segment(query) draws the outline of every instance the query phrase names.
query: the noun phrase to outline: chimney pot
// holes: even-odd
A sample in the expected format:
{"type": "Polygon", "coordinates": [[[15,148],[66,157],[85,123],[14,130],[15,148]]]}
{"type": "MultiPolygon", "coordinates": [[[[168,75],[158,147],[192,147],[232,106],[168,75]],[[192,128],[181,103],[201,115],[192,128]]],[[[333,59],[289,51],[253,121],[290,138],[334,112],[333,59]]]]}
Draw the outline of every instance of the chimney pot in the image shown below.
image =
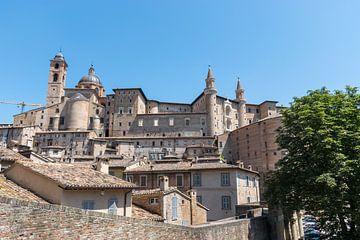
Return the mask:
{"type": "Polygon", "coordinates": [[[169,180],[167,176],[161,176],[160,179],[160,190],[163,191],[167,191],[169,188],[169,180]]]}
{"type": "Polygon", "coordinates": [[[107,158],[102,158],[98,157],[96,160],[96,170],[106,174],[109,174],[109,159],[107,158]]]}

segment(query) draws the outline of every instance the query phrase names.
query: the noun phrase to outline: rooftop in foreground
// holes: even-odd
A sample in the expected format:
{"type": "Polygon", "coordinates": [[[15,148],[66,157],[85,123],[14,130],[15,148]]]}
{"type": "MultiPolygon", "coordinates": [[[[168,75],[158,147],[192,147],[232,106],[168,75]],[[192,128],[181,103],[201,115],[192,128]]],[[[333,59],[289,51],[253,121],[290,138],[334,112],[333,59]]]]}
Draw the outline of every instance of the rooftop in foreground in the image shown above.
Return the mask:
{"type": "Polygon", "coordinates": [[[15,166],[19,166],[34,172],[57,183],[60,187],[67,190],[84,189],[131,189],[136,188],[136,185],[113,176],[95,170],[88,166],[70,164],[62,163],[37,163],[29,161],[18,161],[7,170],[8,171],[15,166]]]}

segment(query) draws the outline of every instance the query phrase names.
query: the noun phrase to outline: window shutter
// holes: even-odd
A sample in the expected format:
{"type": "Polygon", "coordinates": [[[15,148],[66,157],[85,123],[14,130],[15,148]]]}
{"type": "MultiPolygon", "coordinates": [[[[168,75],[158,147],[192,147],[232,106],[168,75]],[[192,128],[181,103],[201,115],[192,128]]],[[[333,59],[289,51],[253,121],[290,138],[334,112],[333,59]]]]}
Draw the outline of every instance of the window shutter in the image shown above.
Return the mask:
{"type": "Polygon", "coordinates": [[[177,197],[173,197],[172,200],[172,220],[176,220],[177,218],[177,197]]]}

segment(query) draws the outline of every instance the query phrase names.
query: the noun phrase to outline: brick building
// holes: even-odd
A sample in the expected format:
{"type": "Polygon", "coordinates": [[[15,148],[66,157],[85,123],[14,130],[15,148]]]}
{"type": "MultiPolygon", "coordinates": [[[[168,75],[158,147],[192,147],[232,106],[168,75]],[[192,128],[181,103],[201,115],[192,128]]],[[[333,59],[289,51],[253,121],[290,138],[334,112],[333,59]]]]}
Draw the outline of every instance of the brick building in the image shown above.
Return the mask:
{"type": "Polygon", "coordinates": [[[140,206],[145,209],[151,212],[158,214],[164,218],[165,222],[173,224],[182,225],[191,225],[202,224],[207,222],[207,213],[208,209],[197,201],[195,191],[189,191],[188,195],[180,191],[175,187],[169,187],[168,177],[164,176],[160,178],[160,187],[156,189],[139,190],[133,191],[133,203],[140,206]]]}
{"type": "MultiPolygon", "coordinates": [[[[59,52],[50,62],[48,85],[47,103],[45,107],[31,110],[14,116],[13,127],[28,126],[38,126],[41,130],[36,132],[34,143],[34,151],[39,154],[50,156],[58,160],[72,159],[79,155],[97,156],[105,153],[98,139],[107,142],[107,146],[131,141],[133,146],[132,155],[154,159],[159,159],[167,155],[177,155],[182,156],[187,146],[196,144],[213,145],[216,136],[236,129],[270,116],[277,116],[279,108],[274,101],[266,101],[260,104],[254,104],[246,103],[244,90],[238,79],[234,99],[228,99],[219,95],[215,85],[215,78],[210,66],[205,81],[205,89],[190,103],[174,103],[148,99],[141,88],[117,88],[105,96],[105,89],[93,66],[89,68],[88,74],[82,77],[76,86],[72,88],[65,88],[67,75],[68,65],[63,54],[59,52]]],[[[113,154],[120,155],[122,150],[115,147],[113,154]]]]}
{"type": "Polygon", "coordinates": [[[169,187],[175,187],[183,192],[191,190],[196,191],[197,201],[209,209],[208,214],[208,220],[212,221],[235,216],[235,206],[250,203],[259,203],[260,199],[259,190],[259,177],[257,172],[238,165],[232,165],[220,162],[218,158],[216,163],[214,160],[207,162],[189,162],[179,161],[175,162],[143,164],[133,168],[124,171],[124,177],[129,181],[133,182],[138,185],[140,189],[155,189],[160,187],[160,179],[165,176],[169,179],[169,187]]]}

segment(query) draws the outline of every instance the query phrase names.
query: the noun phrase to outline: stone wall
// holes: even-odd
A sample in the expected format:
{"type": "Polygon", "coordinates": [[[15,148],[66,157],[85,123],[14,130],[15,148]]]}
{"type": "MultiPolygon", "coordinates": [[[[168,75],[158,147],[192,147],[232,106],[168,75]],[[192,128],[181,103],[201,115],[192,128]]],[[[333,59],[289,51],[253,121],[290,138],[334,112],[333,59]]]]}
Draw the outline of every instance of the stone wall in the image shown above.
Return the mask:
{"type": "Polygon", "coordinates": [[[239,220],[220,224],[215,224],[192,227],[186,227],[150,221],[111,215],[95,212],[86,211],[79,209],[56,205],[35,203],[0,197],[0,239],[6,240],[9,239],[148,239],[152,240],[173,239],[191,240],[200,239],[212,240],[219,239],[233,240],[237,239],[244,240],[266,240],[268,239],[266,218],[261,217],[259,218],[239,220]]]}

